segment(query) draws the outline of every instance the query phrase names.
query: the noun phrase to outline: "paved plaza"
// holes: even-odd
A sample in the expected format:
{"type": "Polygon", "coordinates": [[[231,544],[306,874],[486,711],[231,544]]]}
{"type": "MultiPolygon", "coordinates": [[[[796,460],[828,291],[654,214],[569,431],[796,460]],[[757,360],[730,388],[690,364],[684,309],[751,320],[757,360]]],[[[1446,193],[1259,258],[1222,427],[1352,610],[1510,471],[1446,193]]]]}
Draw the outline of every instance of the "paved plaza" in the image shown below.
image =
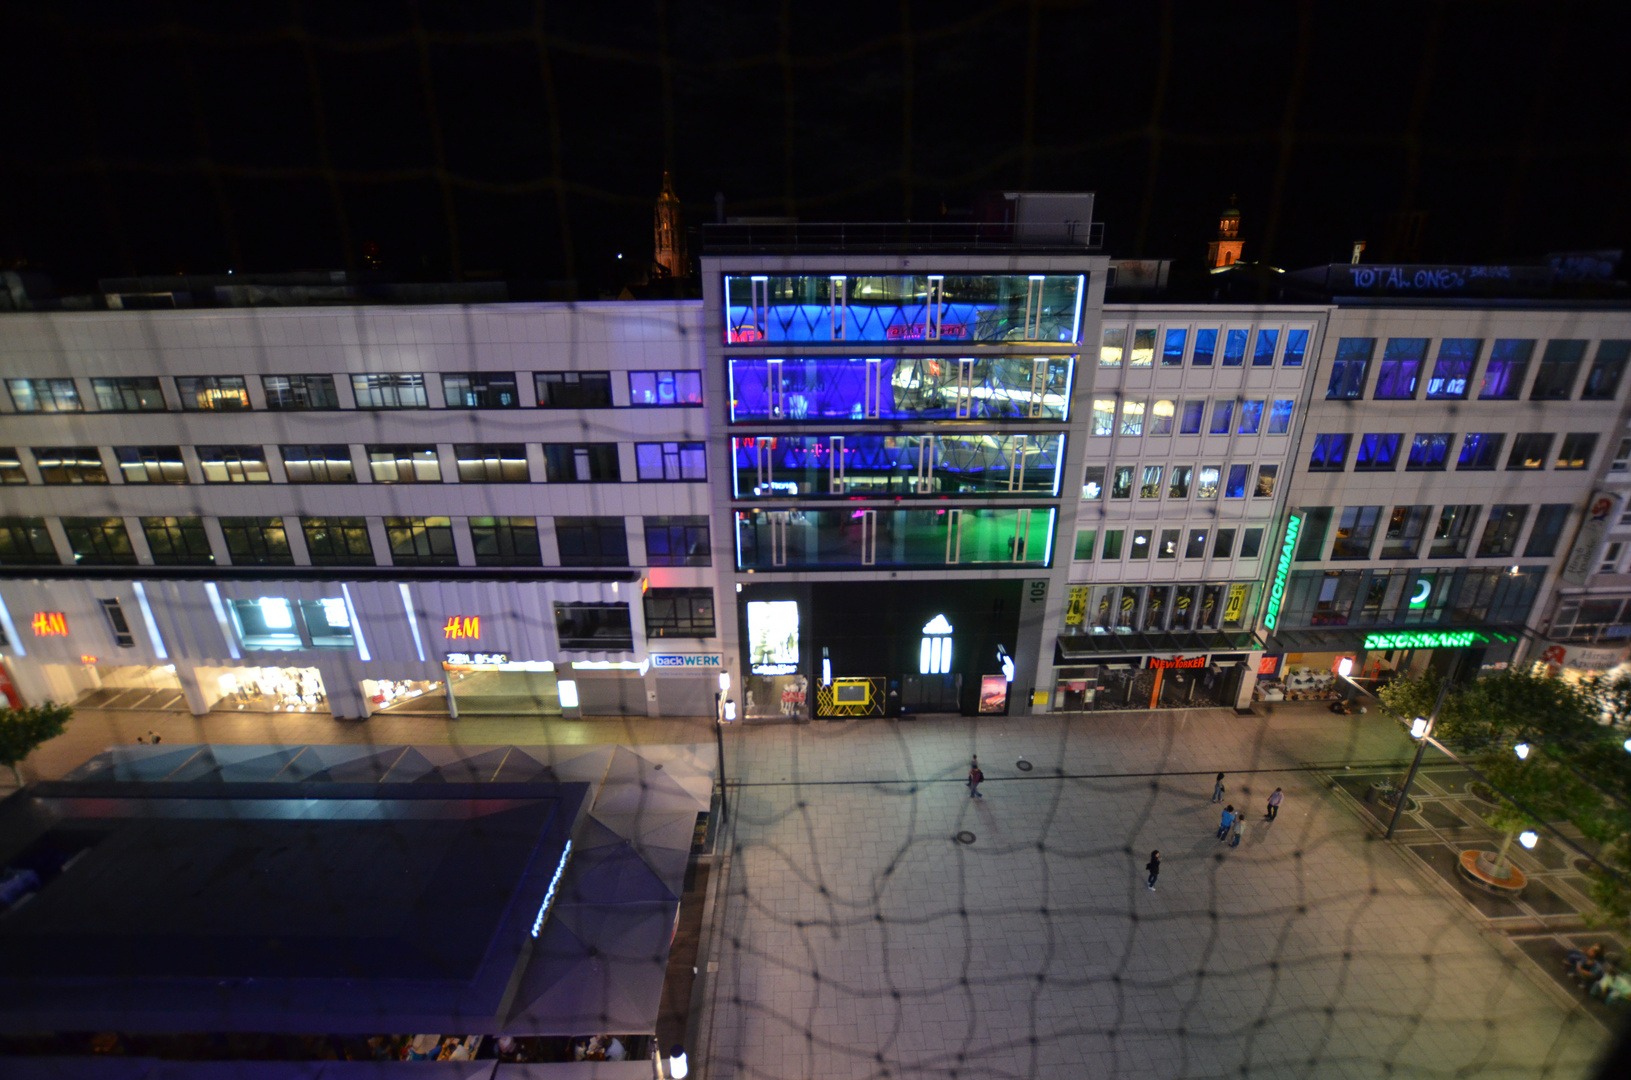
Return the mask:
{"type": "MultiPolygon", "coordinates": [[[[1485,934],[1412,861],[1372,836],[1327,785],[1331,769],[1377,767],[1406,758],[1410,741],[1380,716],[1338,717],[1312,707],[1281,707],[1273,716],[1237,717],[1224,709],[1005,720],[952,718],[734,727],[726,735],[731,847],[708,934],[717,971],[705,975],[696,1075],[714,1078],[893,1077],[1174,1077],[1585,1076],[1609,1038],[1601,1024],[1537,982],[1535,970],[1500,936],[1485,934]],[[1209,802],[1214,772],[1227,771],[1228,801],[1251,808],[1245,842],[1230,850],[1213,839],[1220,807],[1209,802]],[[982,800],[970,800],[963,779],[975,752],[987,777],[982,800]],[[1142,867],[1154,847],[1164,855],[1157,892],[1146,891],[1142,867]],[[1287,794],[1279,821],[1263,823],[1263,802],[1277,785],[1287,794]]],[[[27,778],[58,777],[104,747],[157,729],[168,742],[496,744],[708,742],[707,720],[378,717],[350,723],[315,714],[82,712],[24,767],[27,778]]]]}

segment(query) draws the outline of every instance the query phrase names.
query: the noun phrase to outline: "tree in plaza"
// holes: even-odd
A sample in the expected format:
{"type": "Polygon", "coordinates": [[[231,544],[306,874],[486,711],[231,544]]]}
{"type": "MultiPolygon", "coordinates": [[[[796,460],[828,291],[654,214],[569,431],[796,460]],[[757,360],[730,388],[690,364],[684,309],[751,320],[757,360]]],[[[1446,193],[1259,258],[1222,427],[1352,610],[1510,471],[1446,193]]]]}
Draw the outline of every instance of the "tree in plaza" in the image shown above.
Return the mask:
{"type": "Polygon", "coordinates": [[[0,765],[10,767],[18,786],[22,783],[18,765],[42,744],[63,733],[73,711],[70,706],[47,702],[42,705],[19,708],[0,707],[0,765]]]}
{"type": "MultiPolygon", "coordinates": [[[[1607,922],[1631,924],[1631,756],[1625,745],[1631,733],[1631,680],[1596,677],[1574,682],[1515,668],[1450,690],[1434,726],[1434,736],[1488,778],[1497,807],[1484,816],[1487,823],[1504,834],[1494,877],[1505,877],[1509,845],[1519,831],[1540,822],[1568,822],[1600,846],[1599,863],[1587,869],[1593,880],[1593,897],[1607,922]]],[[[1441,688],[1437,676],[1396,680],[1379,695],[1392,711],[1406,719],[1428,716],[1441,688]]]]}

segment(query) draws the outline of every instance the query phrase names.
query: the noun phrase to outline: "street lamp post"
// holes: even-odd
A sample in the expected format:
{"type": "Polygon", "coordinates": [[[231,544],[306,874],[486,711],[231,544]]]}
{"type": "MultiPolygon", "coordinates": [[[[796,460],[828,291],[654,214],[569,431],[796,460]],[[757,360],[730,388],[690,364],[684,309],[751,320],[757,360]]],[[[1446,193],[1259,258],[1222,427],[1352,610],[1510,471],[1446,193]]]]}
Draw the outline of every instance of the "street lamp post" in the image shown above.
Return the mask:
{"type": "Polygon", "coordinates": [[[1385,834],[1385,839],[1392,839],[1399,818],[1408,800],[1409,792],[1420,765],[1440,711],[1446,699],[1451,680],[1446,676],[1441,679],[1441,686],[1432,710],[1421,733],[1417,735],[1418,747],[1399,793],[1396,804],[1385,834]]]}
{"type": "Polygon", "coordinates": [[[725,756],[722,733],[723,729],[725,705],[724,698],[730,687],[730,673],[722,672],[718,677],[719,688],[715,696],[715,728],[717,752],[717,768],[719,779],[721,820],[728,819],[728,805],[726,791],[725,756]]]}

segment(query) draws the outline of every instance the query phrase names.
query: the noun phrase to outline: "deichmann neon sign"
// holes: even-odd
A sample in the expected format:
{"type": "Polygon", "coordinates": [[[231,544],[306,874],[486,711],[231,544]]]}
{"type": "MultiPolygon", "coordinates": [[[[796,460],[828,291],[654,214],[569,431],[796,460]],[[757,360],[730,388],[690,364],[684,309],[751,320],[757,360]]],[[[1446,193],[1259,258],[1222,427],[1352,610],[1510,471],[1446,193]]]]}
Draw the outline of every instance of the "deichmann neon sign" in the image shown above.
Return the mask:
{"type": "Polygon", "coordinates": [[[1283,603],[1289,570],[1303,521],[1302,514],[1292,514],[1288,520],[1287,529],[1274,575],[1264,615],[1264,626],[1271,631],[1276,629],[1279,614],[1283,603]]]}
{"type": "Polygon", "coordinates": [[[1408,631],[1392,633],[1372,633],[1365,637],[1362,647],[1368,650],[1376,649],[1462,647],[1487,643],[1490,639],[1485,635],[1474,630],[1460,631],[1408,631]]]}

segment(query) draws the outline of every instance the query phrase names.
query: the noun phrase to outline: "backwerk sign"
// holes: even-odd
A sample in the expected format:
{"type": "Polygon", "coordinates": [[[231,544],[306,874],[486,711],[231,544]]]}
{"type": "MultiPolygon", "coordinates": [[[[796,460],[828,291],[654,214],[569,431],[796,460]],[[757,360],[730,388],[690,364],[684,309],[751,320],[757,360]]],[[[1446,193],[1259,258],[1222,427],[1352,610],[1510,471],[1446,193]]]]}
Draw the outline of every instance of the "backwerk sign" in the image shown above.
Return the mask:
{"type": "Polygon", "coordinates": [[[1277,628],[1278,619],[1284,599],[1290,567],[1303,523],[1303,515],[1299,513],[1290,516],[1270,587],[1267,603],[1264,608],[1264,626],[1272,632],[1277,628]]]}
{"type": "Polygon", "coordinates": [[[716,674],[723,671],[722,654],[716,653],[683,653],[679,654],[661,653],[652,653],[650,657],[652,670],[666,674],[716,674]]]}

